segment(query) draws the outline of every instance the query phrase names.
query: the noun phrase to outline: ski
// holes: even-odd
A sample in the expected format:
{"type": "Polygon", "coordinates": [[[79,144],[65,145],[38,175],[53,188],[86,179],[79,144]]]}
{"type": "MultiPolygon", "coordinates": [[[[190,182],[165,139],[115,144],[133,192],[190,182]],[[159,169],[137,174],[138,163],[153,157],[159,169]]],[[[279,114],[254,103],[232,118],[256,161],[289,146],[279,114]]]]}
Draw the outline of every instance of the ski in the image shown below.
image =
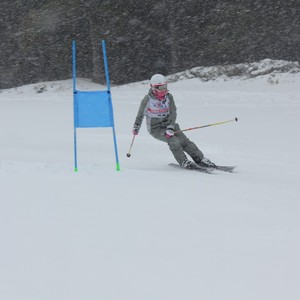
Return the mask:
{"type": "Polygon", "coordinates": [[[207,168],[199,166],[196,168],[191,169],[183,168],[178,164],[174,163],[170,163],[169,166],[180,169],[190,171],[195,171],[207,174],[212,174],[214,172],[215,168],[207,168]]]}
{"type": "Polygon", "coordinates": [[[233,173],[236,167],[237,166],[224,166],[216,165],[215,169],[221,171],[233,173]]]}
{"type": "Polygon", "coordinates": [[[189,170],[196,171],[204,173],[211,174],[216,170],[226,172],[233,173],[236,167],[237,166],[229,166],[219,165],[215,165],[215,167],[206,167],[198,165],[198,168],[190,169],[186,169],[182,168],[179,164],[174,163],[170,163],[169,166],[186,170],[189,170]]]}

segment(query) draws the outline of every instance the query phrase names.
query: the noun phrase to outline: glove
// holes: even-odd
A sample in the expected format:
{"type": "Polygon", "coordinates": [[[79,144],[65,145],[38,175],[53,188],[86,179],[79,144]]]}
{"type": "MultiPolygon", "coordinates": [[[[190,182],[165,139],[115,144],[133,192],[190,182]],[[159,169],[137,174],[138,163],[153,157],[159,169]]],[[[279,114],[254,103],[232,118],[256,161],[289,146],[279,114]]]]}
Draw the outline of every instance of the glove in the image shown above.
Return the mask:
{"type": "Polygon", "coordinates": [[[138,135],[139,131],[139,126],[135,125],[134,124],[132,131],[133,135],[138,135]]]}
{"type": "Polygon", "coordinates": [[[170,128],[166,130],[165,134],[166,138],[172,138],[170,137],[174,136],[174,130],[170,128]]]}

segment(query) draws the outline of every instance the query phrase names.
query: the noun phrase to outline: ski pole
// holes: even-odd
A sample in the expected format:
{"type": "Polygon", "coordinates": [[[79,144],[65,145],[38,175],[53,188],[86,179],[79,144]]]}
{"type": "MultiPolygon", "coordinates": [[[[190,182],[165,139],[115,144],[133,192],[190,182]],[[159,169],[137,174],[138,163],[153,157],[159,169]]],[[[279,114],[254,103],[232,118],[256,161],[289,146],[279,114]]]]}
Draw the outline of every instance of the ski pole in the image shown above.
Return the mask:
{"type": "Polygon", "coordinates": [[[192,130],[208,127],[212,126],[219,125],[235,121],[236,121],[237,123],[238,119],[236,116],[234,119],[221,122],[214,123],[206,125],[199,126],[185,129],[176,131],[175,130],[174,134],[181,132],[192,130]]]}
{"type": "Polygon", "coordinates": [[[131,157],[131,149],[132,149],[135,138],[136,135],[133,135],[132,141],[128,152],[126,155],[127,157],[131,157]]]}

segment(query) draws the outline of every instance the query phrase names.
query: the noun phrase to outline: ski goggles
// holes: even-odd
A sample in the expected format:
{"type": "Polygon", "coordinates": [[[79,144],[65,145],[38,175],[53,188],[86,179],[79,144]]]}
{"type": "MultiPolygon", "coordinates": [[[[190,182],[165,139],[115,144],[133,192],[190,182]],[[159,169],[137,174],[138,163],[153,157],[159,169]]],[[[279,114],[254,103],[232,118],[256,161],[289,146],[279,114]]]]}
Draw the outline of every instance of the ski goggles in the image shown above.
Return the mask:
{"type": "Polygon", "coordinates": [[[161,85],[155,85],[153,86],[154,88],[159,90],[162,91],[166,91],[167,89],[167,84],[163,84],[161,85]]]}

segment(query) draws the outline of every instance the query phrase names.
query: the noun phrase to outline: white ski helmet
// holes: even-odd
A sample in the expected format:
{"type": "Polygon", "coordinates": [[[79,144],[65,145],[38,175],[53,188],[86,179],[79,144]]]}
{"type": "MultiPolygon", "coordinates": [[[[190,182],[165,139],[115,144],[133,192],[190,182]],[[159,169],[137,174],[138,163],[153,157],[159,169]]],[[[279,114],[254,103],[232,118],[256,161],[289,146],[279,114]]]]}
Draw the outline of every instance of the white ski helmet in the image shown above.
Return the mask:
{"type": "Polygon", "coordinates": [[[167,84],[167,80],[166,80],[165,76],[164,76],[160,74],[156,74],[152,76],[150,80],[150,85],[153,86],[157,86],[167,84]]]}
{"type": "Polygon", "coordinates": [[[160,74],[156,74],[152,76],[150,80],[150,84],[152,93],[156,98],[160,100],[164,100],[167,94],[168,94],[167,83],[166,77],[160,74]]]}

